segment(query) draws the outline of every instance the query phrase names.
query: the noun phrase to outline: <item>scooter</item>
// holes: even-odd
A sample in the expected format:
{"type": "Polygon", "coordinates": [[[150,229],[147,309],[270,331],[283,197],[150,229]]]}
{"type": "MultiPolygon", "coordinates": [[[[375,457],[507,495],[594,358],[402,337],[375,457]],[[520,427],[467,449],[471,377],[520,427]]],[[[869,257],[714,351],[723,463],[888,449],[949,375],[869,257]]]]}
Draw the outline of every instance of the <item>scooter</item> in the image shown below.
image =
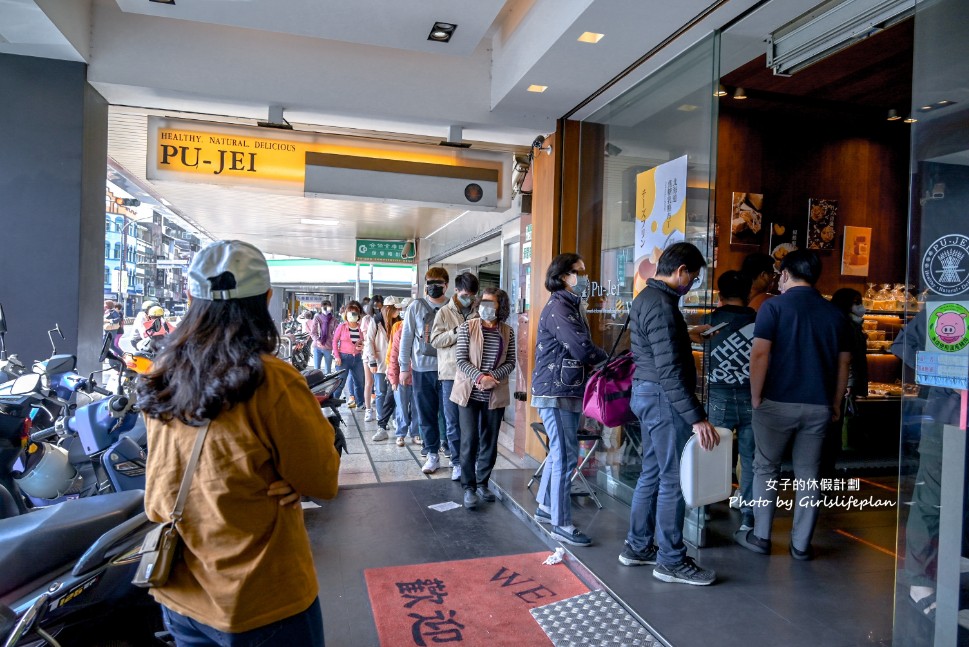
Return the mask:
{"type": "Polygon", "coordinates": [[[334,429],[336,436],[335,444],[339,452],[346,452],[346,441],[342,429],[343,420],[338,408],[343,404],[344,400],[332,396],[342,383],[346,368],[326,375],[318,369],[307,369],[302,372],[310,389],[323,409],[329,409],[329,413],[325,415],[334,429]]]}
{"type": "Polygon", "coordinates": [[[143,491],[133,491],[67,502],[0,521],[0,544],[5,548],[0,554],[0,639],[6,638],[5,646],[22,645],[73,644],[96,633],[102,635],[125,621],[131,626],[123,628],[126,635],[142,626],[143,638],[138,644],[145,644],[159,624],[157,607],[145,591],[131,585],[143,539],[152,526],[143,510],[143,491]]]}
{"type": "Polygon", "coordinates": [[[5,344],[5,336],[7,328],[2,305],[0,303],[0,384],[13,380],[27,372],[26,368],[15,353],[8,356],[5,344]]]}
{"type": "Polygon", "coordinates": [[[31,396],[19,396],[0,396],[0,520],[26,513],[28,509],[18,485],[13,478],[13,468],[29,441],[31,422],[29,415],[31,410],[31,396]]]}

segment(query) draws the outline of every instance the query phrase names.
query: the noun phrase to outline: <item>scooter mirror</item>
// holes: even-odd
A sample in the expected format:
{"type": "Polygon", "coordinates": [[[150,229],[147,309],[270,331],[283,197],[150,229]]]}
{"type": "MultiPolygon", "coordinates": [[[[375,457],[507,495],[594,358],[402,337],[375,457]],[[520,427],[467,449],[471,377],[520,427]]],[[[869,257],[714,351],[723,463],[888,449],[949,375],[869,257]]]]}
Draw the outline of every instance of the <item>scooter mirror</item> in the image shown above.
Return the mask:
{"type": "Polygon", "coordinates": [[[11,395],[23,395],[31,393],[35,391],[39,388],[41,380],[41,376],[32,372],[31,374],[26,374],[16,379],[11,387],[10,392],[11,395]]]}
{"type": "Polygon", "coordinates": [[[3,308],[1,303],[0,305],[0,333],[3,333],[7,332],[7,327],[6,323],[3,308]]]}

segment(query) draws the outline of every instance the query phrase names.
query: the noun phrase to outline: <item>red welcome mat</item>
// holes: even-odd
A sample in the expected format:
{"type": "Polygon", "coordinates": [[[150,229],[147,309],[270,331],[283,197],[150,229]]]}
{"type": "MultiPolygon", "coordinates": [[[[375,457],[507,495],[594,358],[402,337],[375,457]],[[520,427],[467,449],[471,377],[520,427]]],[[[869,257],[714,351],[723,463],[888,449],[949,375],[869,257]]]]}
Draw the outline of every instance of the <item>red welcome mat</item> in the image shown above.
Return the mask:
{"type": "Polygon", "coordinates": [[[548,552],[370,569],[364,572],[381,647],[433,647],[444,643],[468,647],[533,646],[552,644],[531,615],[529,609],[560,601],[590,591],[564,563],[543,565],[548,552]]]}

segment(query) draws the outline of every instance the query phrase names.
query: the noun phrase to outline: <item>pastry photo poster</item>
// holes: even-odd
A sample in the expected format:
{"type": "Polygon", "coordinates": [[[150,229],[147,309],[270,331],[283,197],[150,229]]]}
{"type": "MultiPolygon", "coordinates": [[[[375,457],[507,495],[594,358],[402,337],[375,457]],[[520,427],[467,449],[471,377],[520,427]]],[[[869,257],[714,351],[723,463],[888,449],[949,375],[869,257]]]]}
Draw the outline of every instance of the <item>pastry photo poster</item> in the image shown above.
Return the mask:
{"type": "Polygon", "coordinates": [[[807,239],[807,248],[819,250],[833,250],[835,246],[835,239],[836,235],[835,226],[838,204],[837,200],[809,198],[809,213],[807,239]]]}
{"type": "Polygon", "coordinates": [[[746,245],[758,247],[762,245],[764,238],[762,217],[763,199],[763,194],[753,193],[733,192],[731,202],[730,231],[731,229],[730,245],[746,245]]]}
{"type": "Polygon", "coordinates": [[[771,227],[769,247],[771,256],[775,259],[775,270],[779,272],[781,263],[785,256],[791,251],[798,249],[798,230],[786,226],[780,223],[773,223],[771,227]]]}
{"type": "Polygon", "coordinates": [[[868,276],[871,247],[871,239],[872,229],[867,227],[861,227],[845,226],[844,231],[844,242],[841,271],[842,275],[853,276],[868,276]]]}

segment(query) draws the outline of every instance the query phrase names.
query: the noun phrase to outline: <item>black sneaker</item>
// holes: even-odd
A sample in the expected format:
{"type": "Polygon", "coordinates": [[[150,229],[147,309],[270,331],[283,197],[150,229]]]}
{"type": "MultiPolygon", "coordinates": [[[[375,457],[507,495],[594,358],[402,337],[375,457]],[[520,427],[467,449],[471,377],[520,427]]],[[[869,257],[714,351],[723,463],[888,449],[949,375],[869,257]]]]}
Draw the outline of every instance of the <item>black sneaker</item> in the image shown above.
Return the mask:
{"type": "Polygon", "coordinates": [[[463,504],[466,509],[472,510],[477,508],[479,501],[478,497],[473,490],[465,490],[463,500],[463,504]]]}
{"type": "Polygon", "coordinates": [[[657,557],[658,551],[657,547],[651,545],[642,551],[638,551],[631,547],[628,542],[624,544],[624,549],[618,558],[620,563],[627,566],[655,565],[657,562],[657,557]]]}
{"type": "Polygon", "coordinates": [[[545,511],[540,508],[537,508],[533,516],[534,520],[542,524],[551,524],[552,520],[549,512],[545,511]]]}
{"type": "Polygon", "coordinates": [[[667,566],[659,564],[653,569],[653,576],[658,579],[667,582],[704,586],[712,584],[716,578],[716,572],[710,569],[705,569],[699,566],[689,557],[685,557],[683,561],[679,564],[674,566],[667,566]]]}
{"type": "Polygon", "coordinates": [[[555,526],[552,530],[552,537],[558,541],[581,547],[586,547],[591,546],[592,540],[578,529],[574,529],[570,532],[559,526],[555,526]]]}
{"type": "Polygon", "coordinates": [[[768,555],[771,553],[771,544],[770,540],[760,538],[753,534],[753,529],[749,530],[738,530],[734,535],[735,540],[738,544],[751,551],[759,554],[768,555]]]}
{"type": "Polygon", "coordinates": [[[807,550],[803,551],[797,549],[791,544],[789,548],[791,556],[795,559],[801,561],[810,561],[814,559],[814,554],[813,547],[808,546],[807,550]]]}
{"type": "Polygon", "coordinates": [[[489,503],[495,502],[496,496],[485,486],[479,486],[476,490],[477,496],[482,500],[489,503]]]}

